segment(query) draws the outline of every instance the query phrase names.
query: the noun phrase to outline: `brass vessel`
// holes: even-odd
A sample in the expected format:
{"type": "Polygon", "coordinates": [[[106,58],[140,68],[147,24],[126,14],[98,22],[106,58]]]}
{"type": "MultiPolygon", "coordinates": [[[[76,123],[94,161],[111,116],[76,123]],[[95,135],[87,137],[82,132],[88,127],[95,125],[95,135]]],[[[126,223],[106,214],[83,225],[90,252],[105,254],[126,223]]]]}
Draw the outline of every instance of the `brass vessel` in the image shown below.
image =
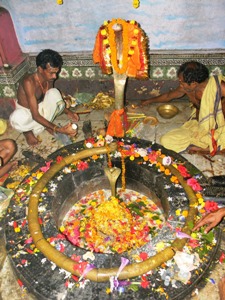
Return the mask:
{"type": "Polygon", "coordinates": [[[170,104],[163,104],[157,107],[157,111],[162,118],[168,119],[172,118],[178,114],[179,113],[179,109],[174,105],[170,104]]]}

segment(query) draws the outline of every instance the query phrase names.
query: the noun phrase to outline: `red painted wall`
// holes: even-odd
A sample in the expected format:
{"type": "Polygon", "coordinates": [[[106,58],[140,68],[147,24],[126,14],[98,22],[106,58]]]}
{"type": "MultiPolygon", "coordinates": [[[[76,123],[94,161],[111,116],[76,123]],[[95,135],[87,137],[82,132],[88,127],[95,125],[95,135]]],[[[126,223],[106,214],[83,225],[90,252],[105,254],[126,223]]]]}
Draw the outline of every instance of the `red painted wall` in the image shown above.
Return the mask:
{"type": "Polygon", "coordinates": [[[17,38],[14,28],[14,26],[11,17],[9,13],[6,9],[0,7],[0,68],[3,64],[7,64],[12,65],[17,64],[21,61],[22,55],[22,54],[17,38]]]}

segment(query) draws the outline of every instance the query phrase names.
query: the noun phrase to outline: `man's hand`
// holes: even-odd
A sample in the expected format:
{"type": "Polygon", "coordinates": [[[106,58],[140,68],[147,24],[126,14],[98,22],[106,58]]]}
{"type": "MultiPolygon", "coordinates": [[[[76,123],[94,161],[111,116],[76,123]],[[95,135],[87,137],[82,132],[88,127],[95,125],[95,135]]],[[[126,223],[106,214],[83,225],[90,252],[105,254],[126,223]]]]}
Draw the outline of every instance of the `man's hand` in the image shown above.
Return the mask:
{"type": "Polygon", "coordinates": [[[73,129],[72,124],[70,123],[62,127],[57,127],[57,132],[69,135],[71,137],[73,137],[77,135],[77,129],[73,129]]]}
{"type": "Polygon", "coordinates": [[[225,208],[222,208],[214,212],[212,212],[206,215],[199,220],[195,225],[193,229],[193,231],[199,230],[199,228],[205,225],[207,225],[207,226],[204,231],[206,233],[207,233],[213,228],[219,224],[225,215],[225,208]]]}
{"type": "Polygon", "coordinates": [[[79,121],[79,117],[77,113],[76,115],[76,113],[69,110],[70,109],[65,109],[65,113],[67,114],[69,120],[71,120],[73,122],[78,122],[79,121]]]}

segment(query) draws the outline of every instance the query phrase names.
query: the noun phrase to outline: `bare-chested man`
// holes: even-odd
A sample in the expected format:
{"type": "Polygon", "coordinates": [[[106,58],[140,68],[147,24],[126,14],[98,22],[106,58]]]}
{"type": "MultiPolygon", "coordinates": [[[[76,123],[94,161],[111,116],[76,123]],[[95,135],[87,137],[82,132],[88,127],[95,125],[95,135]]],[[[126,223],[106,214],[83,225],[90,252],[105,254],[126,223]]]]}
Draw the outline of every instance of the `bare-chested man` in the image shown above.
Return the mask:
{"type": "Polygon", "coordinates": [[[63,112],[67,114],[69,119],[76,123],[79,119],[78,115],[67,108],[61,94],[57,89],[53,87],[63,63],[63,59],[59,53],[50,49],[45,49],[37,55],[36,59],[37,71],[32,74],[26,74],[19,85],[17,96],[16,108],[10,117],[10,123],[15,129],[23,133],[29,145],[35,145],[39,143],[37,135],[45,129],[52,134],[56,132],[62,133],[74,137],[78,131],[73,129],[70,123],[62,127],[56,126],[53,122],[55,118],[63,112]]]}
{"type": "Polygon", "coordinates": [[[221,150],[225,148],[225,138],[223,137],[225,133],[225,123],[224,119],[225,115],[225,77],[221,75],[213,77],[214,76],[209,76],[209,72],[206,66],[196,61],[190,61],[181,65],[178,71],[179,85],[176,89],[150,99],[142,101],[142,105],[147,105],[152,103],[156,103],[168,102],[173,99],[177,99],[187,95],[190,101],[196,109],[196,120],[191,120],[185,123],[182,127],[171,131],[161,137],[161,141],[162,145],[177,152],[181,152],[188,148],[191,145],[196,145],[191,149],[209,149],[212,154],[219,149],[221,150]]]}

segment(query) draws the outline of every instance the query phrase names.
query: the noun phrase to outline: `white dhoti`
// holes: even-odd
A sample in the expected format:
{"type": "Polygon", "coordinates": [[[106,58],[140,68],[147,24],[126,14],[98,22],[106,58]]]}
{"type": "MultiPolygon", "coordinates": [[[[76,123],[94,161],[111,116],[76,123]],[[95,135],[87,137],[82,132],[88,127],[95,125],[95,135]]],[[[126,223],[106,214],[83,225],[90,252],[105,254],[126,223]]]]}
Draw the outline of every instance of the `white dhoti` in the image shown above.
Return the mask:
{"type": "MultiPolygon", "coordinates": [[[[45,128],[44,126],[34,120],[31,113],[30,109],[24,107],[20,105],[16,101],[16,107],[14,111],[9,118],[10,123],[13,128],[20,132],[24,132],[33,131],[34,135],[37,135],[42,132],[45,128]]],[[[64,111],[65,107],[65,103],[62,98],[61,94],[58,89],[52,88],[47,91],[43,100],[38,106],[38,110],[41,116],[42,116],[46,119],[51,122],[59,115],[64,111]]]]}

